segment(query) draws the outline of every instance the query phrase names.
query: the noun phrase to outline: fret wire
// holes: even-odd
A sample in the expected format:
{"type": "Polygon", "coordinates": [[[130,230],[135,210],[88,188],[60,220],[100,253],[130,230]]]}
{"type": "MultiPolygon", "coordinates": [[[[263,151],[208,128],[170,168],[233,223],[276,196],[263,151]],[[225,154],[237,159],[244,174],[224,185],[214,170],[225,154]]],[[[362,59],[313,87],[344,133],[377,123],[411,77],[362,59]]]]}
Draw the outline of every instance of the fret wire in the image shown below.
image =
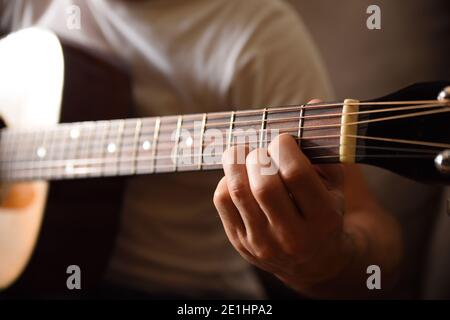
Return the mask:
{"type": "MultiPolygon", "coordinates": [[[[87,122],[85,126],[84,124],[84,129],[81,130],[85,132],[87,131],[86,137],[84,139],[85,143],[84,144],[82,143],[83,148],[82,150],[83,154],[85,151],[87,158],[90,158],[89,153],[90,149],[90,145],[92,137],[93,132],[95,128],[95,124],[94,124],[91,122],[87,122]],[[86,147],[86,148],[83,147],[87,146],[86,147]]],[[[86,171],[86,175],[88,175],[88,174],[86,171]]]]}
{"type": "MultiPolygon", "coordinates": [[[[84,142],[83,135],[85,135],[87,130],[84,129],[87,127],[86,123],[82,122],[78,124],[78,128],[77,129],[79,133],[79,134],[78,138],[74,139],[76,140],[75,159],[81,158],[83,150],[84,150],[84,142]]],[[[69,134],[71,134],[71,131],[69,131],[69,134]]]]}
{"type": "MultiPolygon", "coordinates": [[[[60,160],[65,159],[65,153],[67,145],[68,145],[69,133],[67,126],[61,126],[63,127],[59,127],[54,131],[52,145],[53,143],[52,151],[53,159],[60,160]],[[63,138],[63,143],[60,143],[59,140],[60,137],[63,138]]],[[[60,169],[57,173],[59,175],[63,175],[65,171],[60,169]]]]}
{"type": "Polygon", "coordinates": [[[156,121],[155,122],[155,126],[153,138],[153,145],[152,154],[153,160],[152,169],[152,173],[154,173],[156,169],[156,153],[158,144],[160,127],[161,125],[161,117],[157,117],[156,121]]]}
{"type": "MultiPolygon", "coordinates": [[[[42,146],[45,151],[45,155],[38,161],[42,162],[44,158],[48,159],[52,159],[51,150],[51,145],[52,145],[51,141],[52,129],[44,131],[44,134],[42,146]]],[[[49,175],[51,176],[51,169],[49,170],[45,170],[41,168],[39,172],[38,176],[45,178],[49,175]]]]}
{"type": "MultiPolygon", "coordinates": [[[[72,126],[68,124],[65,124],[66,130],[67,130],[66,135],[67,144],[64,150],[65,156],[64,154],[65,159],[66,157],[70,159],[76,159],[76,152],[74,155],[74,150],[76,150],[80,141],[80,134],[81,136],[80,127],[80,123],[74,123],[72,126]],[[72,134],[73,131],[75,131],[78,133],[76,138],[73,137],[72,134]]],[[[63,172],[62,171],[63,176],[68,175],[69,177],[73,170],[71,170],[73,166],[73,161],[69,161],[71,162],[68,162],[63,172]]]]}
{"type": "Polygon", "coordinates": [[[230,148],[231,146],[232,141],[233,137],[233,132],[235,117],[235,111],[231,111],[231,113],[229,123],[229,131],[227,143],[227,148],[230,148]]]}
{"type": "MultiPolygon", "coordinates": [[[[103,131],[100,145],[102,146],[101,151],[101,155],[102,159],[106,160],[106,154],[107,150],[106,143],[107,138],[110,132],[111,127],[111,121],[107,121],[102,131],[103,131]]],[[[99,173],[103,176],[106,174],[105,169],[105,162],[101,164],[101,173],[99,173]]]]}
{"type": "Polygon", "coordinates": [[[141,134],[142,125],[142,121],[141,119],[137,119],[135,130],[134,142],[133,151],[133,156],[134,158],[132,170],[132,174],[134,174],[136,173],[137,163],[137,159],[138,147],[141,134]]]}
{"type": "Polygon", "coordinates": [[[116,120],[110,120],[109,125],[108,134],[106,138],[105,145],[102,146],[102,148],[105,152],[104,154],[106,159],[108,160],[104,167],[105,175],[109,175],[113,172],[117,172],[118,168],[118,153],[119,155],[118,148],[118,142],[120,131],[120,123],[116,120]],[[115,166],[113,160],[117,160],[115,166]]]}
{"type": "MultiPolygon", "coordinates": [[[[89,149],[90,151],[90,157],[93,158],[100,156],[102,158],[103,153],[104,149],[104,140],[107,135],[106,132],[106,126],[108,125],[108,121],[100,121],[96,122],[92,131],[93,131],[90,137],[94,141],[91,141],[91,144],[89,149]]],[[[93,174],[88,171],[87,169],[87,175],[90,176],[93,174]]],[[[76,167],[75,170],[76,172],[76,167]]]]}
{"type": "MultiPolygon", "coordinates": [[[[91,123],[90,131],[87,144],[88,146],[87,150],[87,154],[89,158],[95,158],[97,153],[97,144],[99,131],[102,126],[103,122],[93,122],[95,123],[91,123]]],[[[87,177],[92,175],[92,173],[86,168],[85,168],[87,177]]]]}
{"type": "MultiPolygon", "coordinates": [[[[59,147],[57,150],[61,152],[58,152],[58,158],[65,159],[65,155],[67,146],[69,145],[68,140],[70,137],[70,132],[68,127],[63,125],[62,124],[61,128],[63,140],[63,144],[61,150],[59,147]]],[[[59,174],[62,176],[64,176],[65,170],[65,168],[61,169],[63,170],[58,171],[58,175],[59,174]]],[[[57,136],[58,136],[56,133],[54,134],[57,136]]],[[[55,146],[54,149],[56,149],[57,148],[55,146]]],[[[55,144],[55,140],[53,143],[55,144]]]]}
{"type": "MultiPolygon", "coordinates": [[[[40,132],[39,133],[35,135],[35,142],[34,157],[36,157],[39,159],[34,163],[33,167],[35,174],[38,179],[40,179],[40,171],[39,164],[41,161],[41,159],[38,154],[39,150],[41,150],[43,143],[45,139],[45,134],[46,131],[43,132],[45,133],[40,132]]],[[[32,174],[32,173],[33,172],[29,173],[32,174]]]]}
{"type": "Polygon", "coordinates": [[[259,138],[259,147],[262,148],[263,148],[263,144],[264,132],[266,128],[267,112],[267,108],[264,108],[262,115],[261,126],[259,138]]]}
{"type": "Polygon", "coordinates": [[[207,114],[208,113],[204,113],[203,116],[202,120],[202,124],[200,136],[199,157],[198,169],[200,170],[202,169],[203,155],[202,157],[203,152],[204,134],[206,128],[207,114]]]}
{"type": "MultiPolygon", "coordinates": [[[[67,132],[70,139],[68,145],[67,144],[66,155],[68,152],[70,158],[76,159],[77,152],[78,146],[80,143],[81,127],[81,123],[75,123],[73,126],[67,125],[68,132],[67,132]],[[76,130],[78,133],[78,137],[76,138],[72,137],[72,130],[76,130]]],[[[65,167],[64,173],[70,176],[72,172],[72,166],[73,166],[70,162],[66,168],[65,167]]]]}
{"type": "Polygon", "coordinates": [[[305,109],[303,104],[301,109],[300,107],[299,120],[298,128],[298,132],[297,136],[299,137],[298,141],[298,145],[301,146],[301,139],[303,134],[303,130],[302,128],[304,124],[304,121],[305,109]]]}
{"type": "Polygon", "coordinates": [[[123,132],[125,125],[125,120],[118,120],[120,121],[119,123],[118,130],[116,138],[116,153],[115,151],[116,166],[115,170],[116,174],[120,173],[120,169],[119,162],[121,157],[122,151],[121,153],[122,148],[123,132]]]}
{"type": "Polygon", "coordinates": [[[175,158],[173,162],[174,162],[173,171],[177,172],[178,162],[178,152],[180,136],[182,123],[183,121],[183,117],[181,114],[178,118],[176,128],[175,142],[174,151],[175,158]]]}

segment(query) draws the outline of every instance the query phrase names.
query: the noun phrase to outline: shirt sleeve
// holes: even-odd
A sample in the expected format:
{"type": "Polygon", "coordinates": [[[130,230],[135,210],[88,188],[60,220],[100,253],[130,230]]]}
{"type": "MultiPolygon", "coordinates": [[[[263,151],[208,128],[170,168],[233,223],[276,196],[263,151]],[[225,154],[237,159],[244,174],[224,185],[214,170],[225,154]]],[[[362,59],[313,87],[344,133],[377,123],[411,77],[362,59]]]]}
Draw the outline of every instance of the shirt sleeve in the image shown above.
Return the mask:
{"type": "Polygon", "coordinates": [[[254,18],[249,27],[252,35],[240,54],[235,75],[230,87],[230,101],[232,105],[256,107],[296,104],[303,104],[314,98],[328,100],[333,98],[333,92],[324,66],[319,53],[313,41],[299,17],[293,8],[284,3],[266,1],[266,9],[258,17],[254,18]]]}

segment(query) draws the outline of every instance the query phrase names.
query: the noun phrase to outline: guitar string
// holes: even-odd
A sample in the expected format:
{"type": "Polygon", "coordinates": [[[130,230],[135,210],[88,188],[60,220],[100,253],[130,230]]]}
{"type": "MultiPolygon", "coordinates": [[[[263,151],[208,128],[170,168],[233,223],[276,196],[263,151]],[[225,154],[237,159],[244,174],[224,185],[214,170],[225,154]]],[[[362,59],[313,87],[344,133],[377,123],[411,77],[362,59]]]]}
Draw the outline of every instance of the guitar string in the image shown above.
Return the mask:
{"type": "MultiPolygon", "coordinates": [[[[244,120],[234,121],[233,126],[246,126],[255,125],[260,126],[265,123],[267,125],[278,123],[293,122],[297,122],[302,119],[314,120],[315,119],[325,119],[338,118],[342,117],[343,113],[336,113],[332,114],[326,114],[298,116],[272,119],[266,118],[267,119],[244,120]]],[[[437,104],[416,105],[393,108],[387,108],[375,110],[369,110],[354,112],[348,112],[344,115],[354,115],[369,114],[385,112],[392,112],[416,109],[420,109],[444,107],[449,105],[441,103],[435,103],[437,104]]],[[[227,116],[225,122],[220,122],[206,123],[205,128],[229,127],[230,123],[230,115],[227,116]]],[[[171,133],[177,129],[175,121],[173,128],[165,128],[160,130],[160,134],[171,133]]],[[[189,129],[195,129],[195,125],[182,125],[182,129],[188,130],[189,129]]],[[[241,116],[239,113],[235,116],[241,116]]]]}
{"type": "MultiPolygon", "coordinates": [[[[270,119],[259,119],[234,121],[233,125],[237,126],[258,125],[262,123],[270,124],[297,121],[301,119],[320,119],[337,118],[341,117],[343,113],[335,113],[331,114],[326,114],[310,115],[280,118],[270,119]]],[[[413,105],[391,108],[386,108],[375,110],[368,110],[345,113],[345,115],[356,115],[377,113],[386,112],[392,112],[415,109],[427,108],[450,107],[450,102],[440,102],[440,103],[417,105],[413,105]]],[[[228,112],[226,117],[215,118],[218,119],[222,119],[227,120],[224,122],[206,123],[205,128],[223,126],[228,127],[230,123],[230,113],[228,112]]],[[[176,123],[178,119],[178,116],[168,116],[173,118],[173,127],[160,130],[160,134],[171,133],[177,129],[176,123]]],[[[34,129],[24,130],[17,130],[5,128],[1,131],[7,131],[18,134],[32,134],[38,132],[34,129]]],[[[61,124],[55,128],[66,126],[76,127],[77,124],[83,125],[83,122],[80,123],[61,124]]],[[[203,117],[202,113],[197,115],[187,115],[183,116],[185,121],[194,121],[185,118],[189,116],[203,117]]],[[[195,126],[182,125],[182,129],[193,129],[195,126]]],[[[305,110],[312,110],[311,105],[302,105],[304,106],[299,108],[305,108],[305,110]]],[[[95,127],[96,121],[84,122],[87,124],[91,124],[95,127]]],[[[237,117],[241,116],[241,112],[247,112],[245,111],[237,111],[236,114],[237,117]]],[[[282,108],[282,113],[293,112],[282,108]]],[[[210,121],[212,114],[207,114],[210,121]]],[[[272,109],[265,110],[269,113],[272,109]]],[[[113,121],[121,121],[119,120],[110,120],[113,121]]],[[[393,104],[393,101],[388,103],[393,104]]],[[[355,103],[354,105],[360,105],[355,103]]],[[[262,115],[259,112],[258,115],[262,115]]]]}
{"type": "MultiPolygon", "coordinates": [[[[329,124],[313,126],[297,126],[295,127],[278,129],[280,133],[287,133],[293,131],[297,131],[300,129],[307,130],[316,130],[328,128],[339,128],[345,125],[345,126],[365,124],[399,119],[433,114],[450,112],[450,109],[446,108],[439,108],[439,109],[410,113],[394,116],[365,120],[353,122],[342,124],[329,124]]],[[[242,131],[232,132],[233,137],[243,136],[247,136],[249,132],[242,131]]],[[[259,134],[262,132],[267,132],[272,130],[275,128],[258,129],[257,131],[255,128],[255,133],[259,134]]],[[[135,145],[135,140],[131,143],[123,143],[124,146],[135,145]]],[[[31,150],[35,152],[35,148],[30,148],[27,150],[20,150],[24,152],[31,150]]],[[[170,141],[158,141],[158,145],[159,144],[170,141]]],[[[163,152],[163,149],[157,149],[163,152]]]]}
{"type": "MultiPolygon", "coordinates": [[[[168,164],[158,164],[153,166],[143,167],[135,167],[133,171],[129,172],[129,168],[122,168],[116,167],[107,169],[103,166],[99,167],[91,166],[85,166],[81,168],[72,167],[72,171],[68,172],[66,171],[64,166],[59,167],[33,168],[34,172],[29,169],[16,168],[4,173],[0,171],[2,180],[9,180],[38,179],[46,175],[43,171],[47,169],[47,176],[49,179],[57,177],[70,177],[79,174],[87,174],[112,175],[129,174],[152,173],[157,173],[165,169],[170,169],[165,172],[186,171],[198,171],[198,163],[181,166],[177,166],[174,170],[174,163],[168,164]],[[64,170],[63,174],[56,173],[55,170],[64,170]],[[143,172],[143,170],[148,170],[150,171],[143,172]],[[125,172],[120,170],[127,170],[125,172]]],[[[368,158],[395,159],[431,159],[435,156],[423,154],[421,155],[413,154],[405,154],[401,155],[397,154],[380,154],[364,155],[356,154],[355,157],[363,156],[368,158]]],[[[308,159],[313,162],[320,159],[336,159],[333,163],[338,162],[340,156],[336,154],[337,155],[331,155],[315,156],[308,159]]],[[[208,169],[208,166],[222,168],[222,162],[210,163],[202,162],[201,169],[208,169]]]]}
{"type": "MultiPolygon", "coordinates": [[[[412,140],[370,137],[358,135],[347,135],[348,137],[375,140],[387,142],[405,143],[441,148],[449,148],[450,144],[439,143],[427,141],[418,141],[412,140]]],[[[329,139],[333,138],[336,139],[340,138],[341,134],[305,137],[299,138],[295,135],[291,134],[295,139],[309,141],[307,140],[329,139]]],[[[234,141],[233,145],[241,145],[251,143],[262,143],[266,145],[272,141],[271,139],[266,139],[262,140],[256,139],[253,141],[234,141]]],[[[227,143],[208,143],[203,140],[202,149],[209,147],[217,148],[221,147],[223,150],[227,145],[227,143]]],[[[157,148],[158,153],[173,151],[174,145],[171,144],[171,147],[157,148]]],[[[297,128],[288,128],[279,131],[280,135],[282,133],[297,132],[297,128]]],[[[11,161],[21,161],[21,158],[15,157],[14,159],[2,160],[9,157],[3,157],[0,162],[11,161]]],[[[89,152],[93,148],[81,149],[76,148],[76,153],[89,152]]],[[[179,150],[187,150],[183,145],[179,145],[179,150]]],[[[122,147],[119,152],[121,154],[125,153],[125,151],[122,147]]],[[[135,149],[128,149],[126,150],[134,153],[135,149]]],[[[197,147],[197,145],[189,146],[190,149],[197,147]]],[[[167,143],[167,141],[160,141],[159,144],[167,143]]],[[[20,150],[22,154],[27,155],[23,150],[20,150]]],[[[36,161],[42,161],[42,159],[36,159],[36,161]]],[[[33,156],[36,156],[33,151],[33,156]]],[[[26,157],[27,160],[30,157],[26,157]]],[[[146,151],[150,151],[150,149],[146,151]]]]}
{"type": "MultiPolygon", "coordinates": [[[[253,109],[243,110],[233,110],[240,116],[259,115],[263,112],[267,111],[268,114],[273,113],[298,112],[304,109],[312,110],[329,109],[330,107],[337,108],[341,107],[346,103],[342,102],[337,102],[335,103],[313,103],[299,104],[279,106],[274,107],[268,106],[264,108],[253,109]]],[[[437,104],[447,103],[447,101],[437,100],[415,100],[411,101],[392,101],[372,102],[368,101],[362,102],[350,102],[346,105],[360,105],[368,107],[374,107],[388,105],[418,104],[424,104],[439,103],[437,104]]],[[[229,118],[230,114],[230,111],[224,111],[220,112],[213,112],[208,115],[213,119],[229,118]]],[[[187,115],[190,116],[201,116],[201,113],[196,115],[187,115]]],[[[175,121],[177,116],[173,116],[175,121]]]]}
{"type": "MultiPolygon", "coordinates": [[[[105,165],[109,163],[114,163],[118,165],[122,164],[125,162],[135,161],[134,157],[122,158],[116,157],[114,158],[98,158],[76,159],[72,159],[68,160],[64,159],[58,160],[24,161],[17,161],[13,162],[15,166],[8,169],[17,170],[24,170],[45,169],[41,166],[44,164],[48,164],[47,169],[51,169],[56,166],[55,163],[62,163],[57,167],[64,167],[69,163],[73,165],[88,165],[93,163],[91,162],[97,163],[101,165],[105,165]],[[34,166],[29,166],[25,169],[17,168],[17,164],[22,163],[29,163],[29,162],[40,165],[40,167],[34,166]]],[[[350,146],[365,149],[391,150],[406,152],[406,151],[420,153],[430,153],[428,154],[423,154],[434,158],[436,151],[430,150],[424,150],[418,149],[414,150],[409,148],[398,148],[374,146],[369,146],[354,144],[338,144],[330,146],[315,146],[302,148],[303,150],[312,149],[330,149],[330,147],[337,148],[341,146],[350,146]]],[[[157,163],[158,160],[172,160],[172,166],[176,161],[178,165],[179,159],[190,158],[203,158],[209,154],[191,154],[187,156],[178,154],[176,156],[172,154],[173,155],[159,156],[154,156],[156,157],[148,156],[141,157],[136,161],[150,161],[153,165],[157,163]]],[[[387,140],[382,138],[362,136],[353,136],[359,138],[378,139],[387,140]]],[[[412,143],[409,141],[399,140],[394,142],[407,143],[412,143]]],[[[2,161],[2,169],[5,168],[6,161],[2,161]]],[[[415,144],[422,144],[422,141],[415,141],[415,144]]],[[[357,154],[354,156],[362,156],[362,154],[357,154]]],[[[194,163],[191,165],[196,165],[199,163],[194,163]]],[[[409,155],[400,155],[404,157],[409,155]]],[[[392,142],[390,138],[388,142],[392,142]]],[[[311,157],[313,160],[315,157],[311,157]]]]}
{"type": "MultiPolygon", "coordinates": [[[[299,105],[289,105],[273,107],[267,107],[267,111],[277,112],[279,111],[284,112],[290,112],[299,111],[306,108],[311,110],[322,109],[332,107],[341,107],[346,103],[342,102],[337,102],[335,103],[310,103],[299,105]]],[[[375,106],[391,105],[414,104],[420,104],[441,103],[445,103],[440,100],[414,100],[412,101],[390,101],[372,102],[368,101],[364,102],[350,102],[346,105],[350,105],[375,106]]],[[[244,110],[244,115],[259,114],[265,110],[265,108],[258,109],[244,110]]]]}
{"type": "MultiPolygon", "coordinates": [[[[68,163],[74,164],[94,162],[100,164],[109,162],[114,163],[123,161],[124,162],[134,161],[136,159],[131,156],[126,157],[107,158],[85,158],[57,159],[36,161],[34,160],[4,161],[0,161],[1,164],[13,163],[14,165],[21,164],[36,163],[41,165],[49,163],[49,167],[53,163],[60,163],[64,165],[68,163]]],[[[303,147],[302,151],[326,149],[325,150],[338,148],[341,146],[345,146],[356,147],[362,149],[366,149],[383,150],[403,152],[412,152],[425,154],[436,155],[436,150],[405,148],[401,148],[378,146],[370,146],[355,144],[331,144],[333,145],[317,146],[303,147]]],[[[177,156],[172,155],[154,156],[144,156],[138,157],[137,161],[149,161],[174,159],[193,158],[206,157],[210,156],[213,157],[212,153],[208,154],[191,153],[187,155],[178,153],[177,156]]],[[[244,143],[242,144],[234,144],[234,146],[239,145],[248,145],[244,143]]]]}
{"type": "MultiPolygon", "coordinates": [[[[357,157],[361,156],[373,158],[416,158],[433,157],[436,155],[432,154],[427,155],[425,154],[420,155],[414,154],[405,154],[401,155],[383,154],[373,155],[359,154],[354,155],[357,157]]],[[[174,159],[173,155],[169,156],[163,158],[167,159],[171,159],[173,164],[164,165],[158,164],[157,161],[164,157],[147,157],[147,159],[151,161],[153,170],[163,169],[164,166],[173,168],[174,159]]],[[[11,175],[14,173],[18,176],[17,172],[28,172],[32,169],[39,170],[49,170],[62,169],[63,166],[55,167],[53,163],[53,167],[51,166],[47,168],[38,167],[28,168],[30,169],[13,168],[11,172],[7,172],[7,175],[11,175]]],[[[310,160],[332,158],[339,158],[338,154],[335,155],[317,156],[310,157],[310,160]]],[[[105,159],[97,158],[97,159],[102,167],[98,168],[97,172],[104,171],[105,159]]],[[[114,162],[118,166],[122,164],[124,159],[120,159],[120,164],[118,158],[114,159],[107,159],[106,163],[107,162],[114,162]]],[[[175,157],[177,164],[178,164],[180,158],[180,154],[175,157]]],[[[201,165],[203,169],[203,167],[208,164],[202,161],[201,165]]],[[[353,145],[356,147],[368,147],[363,145],[353,145]]],[[[306,147],[309,148],[324,148],[319,146],[315,146],[313,147],[306,147]]],[[[199,163],[195,163],[193,165],[189,164],[186,166],[195,166],[199,163]]],[[[389,148],[377,147],[380,149],[393,149],[389,148]]],[[[76,169],[80,169],[84,170],[87,168],[73,168],[76,169]]],[[[403,151],[408,149],[397,148],[403,151]]],[[[96,159],[86,159],[92,162],[92,161],[96,159]]],[[[67,161],[61,160],[66,164],[67,164],[67,161]]],[[[368,137],[373,139],[377,137],[375,137],[368,137]]],[[[202,155],[198,154],[197,158],[202,155]]],[[[217,162],[216,164],[211,164],[218,166],[217,162]]],[[[135,171],[139,168],[135,167],[135,171]]],[[[116,171],[119,171],[117,166],[116,171]]],[[[183,169],[183,167],[179,167],[181,168],[176,169],[183,169]]],[[[4,167],[2,165],[2,170],[4,167]]],[[[76,159],[79,161],[80,159],[76,159]]],[[[128,159],[131,160],[135,159],[128,159]]],[[[410,141],[407,142],[410,143],[410,141]]],[[[423,150],[420,151],[423,152],[423,150]]]]}

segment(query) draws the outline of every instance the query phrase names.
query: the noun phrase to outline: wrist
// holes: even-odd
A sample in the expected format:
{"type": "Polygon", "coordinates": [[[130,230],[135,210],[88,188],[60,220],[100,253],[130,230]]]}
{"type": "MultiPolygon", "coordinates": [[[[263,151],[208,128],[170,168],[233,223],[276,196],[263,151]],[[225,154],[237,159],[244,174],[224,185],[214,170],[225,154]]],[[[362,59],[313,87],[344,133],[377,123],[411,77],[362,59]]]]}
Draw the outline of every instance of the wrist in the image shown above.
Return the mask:
{"type": "Polygon", "coordinates": [[[354,277],[354,272],[358,272],[357,265],[366,248],[364,235],[358,230],[343,230],[331,241],[331,245],[323,249],[309,264],[298,265],[296,270],[288,274],[283,274],[277,275],[281,280],[303,294],[313,297],[334,296],[336,291],[339,291],[341,287],[347,286],[347,281],[354,277]]]}

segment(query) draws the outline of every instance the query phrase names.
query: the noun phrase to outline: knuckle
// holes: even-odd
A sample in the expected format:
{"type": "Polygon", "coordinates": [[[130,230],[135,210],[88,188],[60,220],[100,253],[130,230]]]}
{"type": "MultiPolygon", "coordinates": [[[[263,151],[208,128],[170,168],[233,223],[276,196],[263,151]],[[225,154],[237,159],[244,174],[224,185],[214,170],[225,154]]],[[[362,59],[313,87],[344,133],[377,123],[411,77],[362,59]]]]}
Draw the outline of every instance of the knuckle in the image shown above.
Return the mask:
{"type": "Polygon", "coordinates": [[[296,243],[291,241],[288,241],[283,244],[283,251],[286,256],[290,258],[294,258],[294,257],[298,256],[301,251],[301,250],[300,246],[296,243]]]}
{"type": "Polygon", "coordinates": [[[256,197],[254,198],[265,200],[270,199],[272,198],[273,190],[273,186],[271,183],[263,182],[257,182],[259,183],[254,183],[252,186],[252,194],[256,197]]]}
{"type": "Polygon", "coordinates": [[[280,250],[284,256],[291,258],[298,256],[302,249],[301,250],[302,244],[302,240],[301,242],[302,236],[298,232],[294,231],[290,231],[285,227],[278,227],[273,230],[276,235],[277,241],[281,250],[280,250]]]}
{"type": "Polygon", "coordinates": [[[223,177],[219,182],[217,186],[213,195],[213,202],[216,206],[221,205],[230,201],[230,197],[226,183],[225,177],[223,177]]]}
{"type": "Polygon", "coordinates": [[[274,257],[274,251],[269,247],[265,245],[258,245],[260,246],[253,247],[253,255],[259,260],[264,261],[268,261],[273,259],[274,257]]]}
{"type": "Polygon", "coordinates": [[[229,195],[227,191],[223,189],[216,189],[216,190],[213,197],[213,201],[216,206],[218,206],[223,205],[223,204],[228,202],[229,200],[229,195]]]}
{"type": "Polygon", "coordinates": [[[230,183],[229,188],[229,193],[232,198],[239,202],[247,202],[247,201],[249,197],[249,189],[248,184],[242,181],[235,181],[232,183],[230,183]]]}
{"type": "Polygon", "coordinates": [[[247,250],[243,244],[239,240],[237,236],[235,238],[231,239],[230,240],[230,241],[235,249],[240,252],[242,253],[242,252],[246,253],[247,251],[247,250]]]}
{"type": "Polygon", "coordinates": [[[251,249],[253,256],[257,258],[258,260],[265,261],[272,260],[274,257],[275,253],[273,249],[268,243],[269,242],[265,241],[259,237],[256,237],[255,234],[249,234],[248,241],[249,246],[251,249]]]}
{"type": "Polygon", "coordinates": [[[289,165],[285,168],[281,170],[281,173],[283,177],[283,180],[289,184],[295,184],[301,182],[307,178],[310,173],[309,172],[307,168],[299,163],[295,163],[289,165]]]}

